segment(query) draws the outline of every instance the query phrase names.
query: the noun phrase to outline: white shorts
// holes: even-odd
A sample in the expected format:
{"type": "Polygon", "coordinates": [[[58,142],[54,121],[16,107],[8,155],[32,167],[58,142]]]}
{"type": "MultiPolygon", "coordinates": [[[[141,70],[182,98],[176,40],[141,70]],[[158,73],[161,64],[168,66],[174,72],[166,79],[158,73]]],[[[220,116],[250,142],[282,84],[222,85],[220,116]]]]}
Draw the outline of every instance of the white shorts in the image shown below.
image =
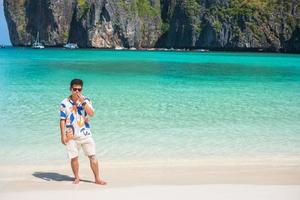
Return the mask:
{"type": "Polygon", "coordinates": [[[86,156],[90,156],[95,155],[95,143],[92,137],[88,136],[78,138],[68,141],[66,145],[69,159],[72,159],[78,157],[80,149],[81,148],[82,148],[86,156]]]}

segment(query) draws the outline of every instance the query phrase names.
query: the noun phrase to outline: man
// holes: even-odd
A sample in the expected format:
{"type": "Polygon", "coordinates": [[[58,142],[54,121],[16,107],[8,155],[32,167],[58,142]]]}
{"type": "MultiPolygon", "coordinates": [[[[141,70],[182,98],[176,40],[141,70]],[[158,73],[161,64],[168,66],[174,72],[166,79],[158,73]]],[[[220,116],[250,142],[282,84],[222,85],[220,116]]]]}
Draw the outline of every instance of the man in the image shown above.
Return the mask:
{"type": "Polygon", "coordinates": [[[80,180],[78,172],[79,172],[78,154],[81,147],[85,154],[90,159],[90,165],[94,175],[96,184],[104,185],[107,183],[100,178],[98,163],[95,154],[95,143],[91,135],[90,127],[89,123],[88,116],[93,116],[94,112],[91,101],[87,98],[82,95],[83,81],[79,79],[75,79],[71,81],[70,86],[71,95],[65,99],[61,102],[60,111],[60,120],[61,140],[62,144],[66,145],[69,158],[71,159],[71,166],[75,177],[74,184],[78,184],[80,180]]]}

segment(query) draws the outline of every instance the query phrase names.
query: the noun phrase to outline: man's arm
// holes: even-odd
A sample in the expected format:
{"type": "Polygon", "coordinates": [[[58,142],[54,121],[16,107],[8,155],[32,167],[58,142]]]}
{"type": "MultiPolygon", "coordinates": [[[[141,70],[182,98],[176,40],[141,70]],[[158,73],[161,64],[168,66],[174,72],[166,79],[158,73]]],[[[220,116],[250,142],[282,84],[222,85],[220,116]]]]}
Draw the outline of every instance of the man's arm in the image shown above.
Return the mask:
{"type": "Polygon", "coordinates": [[[87,114],[92,117],[94,115],[94,111],[93,110],[89,105],[90,104],[84,103],[83,106],[87,114]]]}
{"type": "Polygon", "coordinates": [[[61,119],[60,122],[60,126],[61,136],[61,140],[62,144],[66,145],[67,141],[67,139],[65,133],[65,122],[66,124],[65,119],[61,119]]]}
{"type": "Polygon", "coordinates": [[[86,99],[80,94],[78,96],[79,100],[82,104],[83,107],[88,115],[92,117],[94,115],[94,111],[92,107],[91,106],[90,101],[86,99]]]}

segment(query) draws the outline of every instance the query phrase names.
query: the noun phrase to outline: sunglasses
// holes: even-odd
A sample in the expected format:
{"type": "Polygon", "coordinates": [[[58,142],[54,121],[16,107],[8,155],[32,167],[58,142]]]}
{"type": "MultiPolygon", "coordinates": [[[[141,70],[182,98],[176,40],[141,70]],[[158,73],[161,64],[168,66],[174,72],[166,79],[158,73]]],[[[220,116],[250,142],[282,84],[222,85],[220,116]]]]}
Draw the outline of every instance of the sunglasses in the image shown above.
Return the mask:
{"type": "Polygon", "coordinates": [[[82,88],[72,88],[72,89],[74,92],[78,90],[80,93],[82,90],[82,88]]]}

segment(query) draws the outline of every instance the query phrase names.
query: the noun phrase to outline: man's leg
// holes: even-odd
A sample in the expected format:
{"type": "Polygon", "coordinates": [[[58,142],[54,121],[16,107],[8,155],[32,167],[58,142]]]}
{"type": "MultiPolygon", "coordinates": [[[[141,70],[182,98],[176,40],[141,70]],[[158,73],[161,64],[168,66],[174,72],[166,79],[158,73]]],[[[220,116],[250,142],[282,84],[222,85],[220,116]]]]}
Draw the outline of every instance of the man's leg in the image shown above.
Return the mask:
{"type": "Polygon", "coordinates": [[[98,162],[97,157],[96,159],[95,155],[91,155],[93,156],[89,156],[90,162],[90,166],[94,174],[95,179],[95,183],[98,184],[102,185],[106,185],[106,182],[100,178],[100,176],[98,162]]]}
{"type": "Polygon", "coordinates": [[[73,183],[76,184],[78,184],[80,182],[79,173],[78,175],[79,171],[79,166],[78,157],[74,157],[76,158],[72,158],[71,161],[71,165],[73,173],[75,178],[73,183]]]}

